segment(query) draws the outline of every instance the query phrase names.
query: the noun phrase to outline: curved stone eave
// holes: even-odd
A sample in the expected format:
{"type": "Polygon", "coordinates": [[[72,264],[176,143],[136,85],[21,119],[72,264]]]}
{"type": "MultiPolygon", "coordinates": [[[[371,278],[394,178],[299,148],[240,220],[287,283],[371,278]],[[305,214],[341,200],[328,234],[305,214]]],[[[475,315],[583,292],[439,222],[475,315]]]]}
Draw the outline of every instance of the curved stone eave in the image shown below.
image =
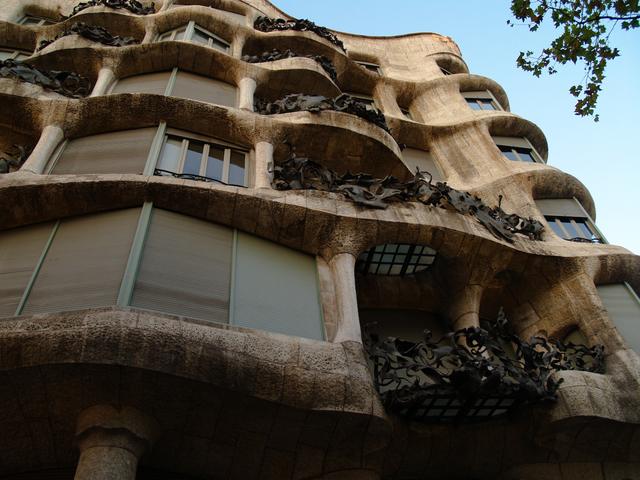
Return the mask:
{"type": "Polygon", "coordinates": [[[65,217],[141,205],[145,201],[152,201],[156,206],[239,229],[311,254],[349,252],[355,255],[377,244],[400,242],[426,244],[437,250],[440,254],[454,258],[459,256],[465,242],[482,242],[486,250],[500,256],[512,252],[534,256],[537,264],[557,265],[559,261],[569,264],[596,263],[601,266],[612,262],[628,273],[626,280],[636,284],[640,279],[640,257],[619,246],[602,244],[579,244],[563,241],[533,241],[516,234],[513,244],[497,239],[473,218],[439,208],[429,207],[413,202],[393,205],[385,210],[368,209],[358,206],[336,194],[313,191],[280,191],[265,189],[252,189],[162,177],[149,177],[138,175],[37,175],[18,172],[4,175],[0,184],[0,200],[13,208],[0,211],[0,229],[7,229],[65,217]]]}

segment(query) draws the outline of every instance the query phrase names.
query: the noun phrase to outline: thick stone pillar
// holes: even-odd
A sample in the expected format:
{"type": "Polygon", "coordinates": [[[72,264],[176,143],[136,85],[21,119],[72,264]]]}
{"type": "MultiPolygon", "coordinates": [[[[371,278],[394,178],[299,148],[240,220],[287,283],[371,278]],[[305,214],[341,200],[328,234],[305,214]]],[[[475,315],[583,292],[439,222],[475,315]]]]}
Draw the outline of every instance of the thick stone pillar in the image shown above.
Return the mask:
{"type": "Polygon", "coordinates": [[[359,319],[355,279],[355,267],[356,257],[349,253],[342,253],[335,256],[329,260],[329,265],[334,283],[336,308],[337,312],[337,324],[334,342],[337,343],[348,341],[354,341],[362,344],[361,330],[359,319]]]}
{"type": "Polygon", "coordinates": [[[273,167],[273,158],[274,146],[268,142],[260,141],[255,146],[255,188],[272,188],[271,184],[273,167]]]}
{"type": "Polygon", "coordinates": [[[112,69],[107,67],[103,67],[99,72],[97,80],[91,93],[90,97],[105,95],[107,93],[108,89],[115,78],[114,73],[112,69]]]}
{"type": "Polygon", "coordinates": [[[141,42],[141,44],[148,44],[153,42],[158,33],[157,26],[156,28],[155,24],[150,24],[147,28],[145,32],[145,35],[141,42]]]}
{"type": "Polygon", "coordinates": [[[64,138],[64,132],[58,125],[48,125],[43,130],[37,143],[32,152],[19,171],[42,174],[48,162],[54,153],[59,144],[64,138]]]}
{"type": "Polygon", "coordinates": [[[239,103],[238,108],[250,111],[254,111],[254,96],[256,88],[256,81],[252,78],[246,77],[241,79],[238,85],[239,91],[239,103]]]}
{"type": "Polygon", "coordinates": [[[449,309],[449,316],[454,330],[470,327],[475,327],[479,326],[479,316],[480,306],[483,290],[482,285],[468,285],[461,291],[454,294],[452,303],[449,309]]]}
{"type": "Polygon", "coordinates": [[[77,444],[80,450],[80,455],[74,479],[79,480],[135,480],[138,462],[141,455],[151,447],[159,431],[157,424],[152,418],[131,407],[118,408],[108,405],[96,405],[85,410],[79,415],[76,431],[77,444]]]}

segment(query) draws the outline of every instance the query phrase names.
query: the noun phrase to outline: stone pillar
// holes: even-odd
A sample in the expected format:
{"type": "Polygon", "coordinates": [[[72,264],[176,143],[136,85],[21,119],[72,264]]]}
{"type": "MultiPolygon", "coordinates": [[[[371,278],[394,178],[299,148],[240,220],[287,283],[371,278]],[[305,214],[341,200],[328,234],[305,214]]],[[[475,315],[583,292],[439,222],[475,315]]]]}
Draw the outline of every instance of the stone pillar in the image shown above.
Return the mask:
{"type": "Polygon", "coordinates": [[[272,188],[271,184],[273,167],[273,157],[274,147],[270,142],[260,141],[255,146],[255,188],[272,188]]]}
{"type": "Polygon", "coordinates": [[[100,96],[106,94],[108,89],[115,78],[115,75],[112,69],[108,67],[103,67],[99,72],[97,80],[91,93],[90,97],[100,96]]]}
{"type": "Polygon", "coordinates": [[[80,450],[80,456],[75,475],[74,480],[135,480],[138,462],[141,455],[151,447],[159,431],[157,424],[152,418],[131,407],[116,408],[110,405],[96,405],[85,410],[79,415],[76,431],[77,444],[80,450]]]}
{"type": "Polygon", "coordinates": [[[234,37],[231,45],[230,54],[232,56],[235,58],[242,58],[242,51],[244,47],[245,41],[246,43],[246,38],[245,34],[240,31],[234,37]]]}
{"type": "Polygon", "coordinates": [[[349,253],[342,253],[336,255],[329,261],[329,265],[334,283],[337,315],[337,324],[334,342],[337,343],[348,341],[354,341],[362,344],[361,330],[359,319],[355,279],[355,269],[356,257],[349,253]]]}
{"type": "Polygon", "coordinates": [[[42,174],[48,162],[54,153],[59,144],[64,138],[64,132],[58,125],[48,125],[43,130],[37,143],[32,152],[19,171],[42,174]]]}
{"type": "Polygon", "coordinates": [[[475,327],[479,326],[479,312],[483,289],[482,285],[468,285],[460,292],[453,295],[453,300],[449,310],[449,316],[454,330],[470,327],[475,327]]]}
{"type": "Polygon", "coordinates": [[[141,44],[147,44],[152,43],[155,38],[158,34],[158,32],[157,28],[154,23],[147,26],[147,27],[144,38],[142,39],[141,44]]]}
{"type": "Polygon", "coordinates": [[[254,111],[254,96],[257,84],[253,78],[245,77],[240,80],[238,87],[239,87],[239,103],[238,108],[250,111],[254,111]]]}

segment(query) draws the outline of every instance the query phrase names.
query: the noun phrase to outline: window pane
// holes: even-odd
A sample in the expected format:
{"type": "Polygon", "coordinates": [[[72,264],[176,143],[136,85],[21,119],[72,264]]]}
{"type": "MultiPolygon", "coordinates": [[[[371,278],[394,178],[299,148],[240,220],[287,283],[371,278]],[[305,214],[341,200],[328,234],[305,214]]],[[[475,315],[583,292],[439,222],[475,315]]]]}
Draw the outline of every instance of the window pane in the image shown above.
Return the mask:
{"type": "Polygon", "coordinates": [[[8,59],[12,57],[14,52],[12,51],[0,50],[0,60],[4,60],[8,59]]]}
{"type": "Polygon", "coordinates": [[[513,147],[503,146],[499,146],[499,148],[505,157],[513,161],[517,161],[519,160],[512,148],[513,147]]]}
{"type": "Polygon", "coordinates": [[[594,234],[586,223],[586,222],[578,220],[575,220],[578,229],[581,233],[584,238],[591,239],[595,236],[594,234]]]}
{"type": "Polygon", "coordinates": [[[193,42],[200,43],[206,45],[208,44],[208,39],[209,41],[210,36],[196,28],[193,35],[191,39],[193,42]]]}
{"type": "Polygon", "coordinates": [[[158,41],[164,41],[168,40],[171,36],[173,32],[171,31],[169,31],[162,34],[158,37],[158,41]]]}
{"type": "Polygon", "coordinates": [[[21,24],[26,25],[39,25],[41,21],[41,19],[33,17],[26,17],[22,20],[21,24]]]}
{"type": "Polygon", "coordinates": [[[175,40],[182,40],[184,37],[186,31],[186,27],[183,27],[176,31],[175,40]]]}
{"type": "Polygon", "coordinates": [[[561,222],[563,226],[568,233],[569,235],[568,239],[580,237],[581,236],[574,227],[572,223],[569,219],[562,219],[561,222]]]}
{"type": "Polygon", "coordinates": [[[565,238],[566,235],[559,225],[557,224],[555,219],[548,219],[548,221],[549,225],[556,235],[557,235],[562,238],[565,238]]]}
{"type": "Polygon", "coordinates": [[[483,110],[495,110],[495,108],[492,101],[487,99],[480,99],[479,101],[483,110]]]}
{"type": "Polygon", "coordinates": [[[516,148],[516,150],[519,155],[521,160],[524,161],[531,162],[535,162],[535,160],[530,149],[522,148],[516,148]]]}
{"type": "Polygon", "coordinates": [[[227,183],[240,186],[244,186],[245,182],[245,154],[236,151],[232,151],[231,156],[229,168],[229,178],[227,183]]]}
{"type": "Polygon", "coordinates": [[[172,172],[177,173],[180,154],[182,144],[182,140],[176,137],[169,137],[164,144],[157,167],[159,169],[166,170],[172,172]]]}
{"type": "Polygon", "coordinates": [[[478,104],[476,99],[466,99],[467,103],[471,109],[476,110],[480,110],[482,109],[480,105],[478,104]]]}
{"type": "Polygon", "coordinates": [[[211,146],[209,152],[205,176],[214,179],[218,180],[222,180],[222,174],[224,159],[224,150],[215,146],[211,146]]]}
{"type": "MultiPolygon", "coordinates": [[[[15,58],[15,60],[21,61],[30,57],[32,55],[25,53],[18,53],[15,58]]],[[[1,51],[0,54],[1,56],[1,51]]]]}
{"type": "Polygon", "coordinates": [[[195,175],[199,175],[203,151],[204,143],[190,140],[186,155],[186,156],[182,173],[186,174],[195,175]]]}
{"type": "Polygon", "coordinates": [[[214,38],[212,38],[212,47],[224,52],[228,52],[229,48],[229,45],[221,41],[214,38]]]}

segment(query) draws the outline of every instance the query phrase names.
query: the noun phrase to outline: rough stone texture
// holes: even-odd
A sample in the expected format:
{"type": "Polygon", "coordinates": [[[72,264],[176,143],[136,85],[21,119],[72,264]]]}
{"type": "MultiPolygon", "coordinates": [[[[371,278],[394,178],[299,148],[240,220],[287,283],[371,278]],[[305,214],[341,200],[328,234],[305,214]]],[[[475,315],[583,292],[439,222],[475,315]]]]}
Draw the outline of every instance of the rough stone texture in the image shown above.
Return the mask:
{"type": "Polygon", "coordinates": [[[618,246],[568,243],[548,231],[541,242],[518,237],[512,245],[496,239],[472,218],[418,204],[393,205],[383,212],[360,208],[336,194],[312,191],[275,192],[265,187],[266,172],[257,170],[255,148],[261,141],[273,145],[275,163],[287,158],[291,148],[335,170],[407,177],[400,145],[429,151],[450,185],[476,194],[493,207],[502,194],[504,210],[542,220],[533,199],[576,197],[594,218],[594,200],[581,182],[551,166],[506,161],[490,136],[526,136],[546,161],[548,149],[544,134],[532,122],[510,113],[506,92],[492,80],[469,72],[452,39],[431,33],[375,38],[337,32],[348,53],[310,32],[258,32],[251,27],[258,16],[291,18],[266,0],[156,0],[156,13],[143,16],[96,6],[46,28],[15,24],[25,13],[59,20],[76,6],[77,0],[0,0],[0,46],[29,50],[78,21],[107,28],[112,34],[136,38],[141,44],[117,49],[72,36],[60,38],[27,60],[38,68],[75,71],[96,82],[102,70],[117,78],[178,68],[240,86],[255,82],[255,96],[273,100],[295,92],[333,97],[344,91],[371,95],[385,114],[391,135],[352,115],[333,112],[261,116],[251,111],[249,97],[243,100],[244,109],[148,94],[101,95],[76,101],[12,79],[0,79],[0,150],[15,143],[35,146],[46,127],[59,128],[67,139],[108,131],[153,126],[164,120],[167,125],[247,147],[251,156],[250,189],[138,174],[42,176],[25,170],[0,176],[0,230],[71,216],[135,206],[151,200],[156,206],[232,227],[317,256],[326,343],[129,309],[108,308],[3,319],[0,325],[0,474],[13,478],[72,478],[78,459],[74,430],[81,412],[94,405],[130,406],[158,420],[159,430],[155,447],[141,457],[138,478],[293,479],[464,478],[624,480],[640,478],[640,360],[614,328],[595,290],[596,284],[626,281],[640,292],[640,258],[618,246]],[[517,334],[561,337],[577,326],[591,342],[606,346],[606,375],[565,371],[556,404],[524,409],[507,418],[482,424],[461,426],[423,426],[386,415],[375,392],[359,339],[339,335],[345,317],[354,332],[357,308],[405,308],[437,314],[460,326],[493,316],[503,305],[517,334]],[[337,281],[330,265],[382,243],[417,243],[435,248],[439,254],[432,269],[409,278],[356,276],[356,293],[352,281],[337,281]],[[233,44],[229,54],[188,42],[152,43],[155,35],[193,21],[233,44]],[[249,65],[240,58],[276,48],[328,57],[337,69],[336,83],[314,60],[300,57],[249,65]],[[504,110],[476,112],[469,109],[460,92],[490,90],[504,110]],[[380,64],[382,75],[363,69],[354,59],[380,64]],[[411,121],[399,108],[410,110],[411,121]]]}

